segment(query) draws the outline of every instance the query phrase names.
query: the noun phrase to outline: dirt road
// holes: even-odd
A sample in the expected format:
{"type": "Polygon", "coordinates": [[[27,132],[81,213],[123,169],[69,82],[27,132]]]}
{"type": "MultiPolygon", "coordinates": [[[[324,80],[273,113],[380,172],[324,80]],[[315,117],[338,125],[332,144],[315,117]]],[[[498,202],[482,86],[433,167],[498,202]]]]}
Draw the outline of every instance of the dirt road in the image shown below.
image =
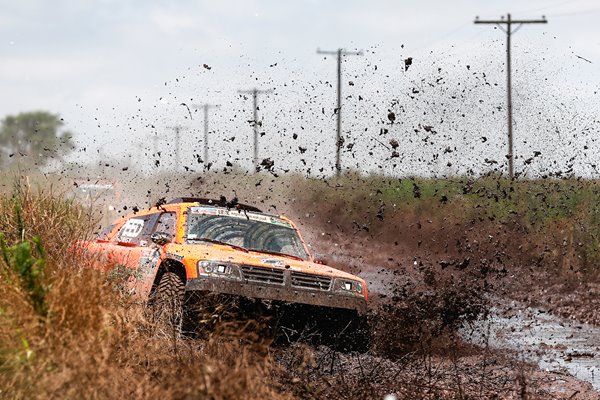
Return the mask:
{"type": "MultiPolygon", "coordinates": [[[[520,363],[534,366],[528,372],[529,385],[536,385],[544,390],[534,394],[534,398],[542,398],[546,395],[556,398],[592,399],[600,397],[600,328],[555,316],[536,308],[528,307],[524,304],[491,295],[490,304],[493,304],[487,317],[466,325],[459,330],[460,336],[465,342],[506,357],[520,363]]],[[[336,264],[343,264],[360,270],[359,275],[369,283],[370,293],[375,303],[392,301],[398,280],[405,280],[409,278],[400,276],[397,270],[370,265],[362,258],[331,246],[334,250],[328,257],[336,264]]],[[[462,359],[462,366],[475,365],[481,361],[478,357],[470,355],[462,359]]],[[[494,365],[490,364],[490,369],[502,370],[512,361],[506,360],[494,365]]],[[[473,373],[465,369],[464,374],[473,373]]],[[[511,398],[509,389],[506,395],[511,398]]],[[[379,255],[381,261],[386,257],[379,255]]],[[[470,378],[464,377],[465,383],[470,378]]]]}

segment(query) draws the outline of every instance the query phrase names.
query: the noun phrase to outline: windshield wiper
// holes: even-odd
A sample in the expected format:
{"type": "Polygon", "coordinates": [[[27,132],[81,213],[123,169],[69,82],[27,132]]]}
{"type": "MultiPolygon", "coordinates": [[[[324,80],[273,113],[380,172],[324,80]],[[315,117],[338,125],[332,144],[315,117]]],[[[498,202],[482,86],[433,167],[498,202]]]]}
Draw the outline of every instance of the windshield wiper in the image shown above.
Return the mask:
{"type": "Polygon", "coordinates": [[[244,248],[245,247],[235,245],[225,242],[214,239],[204,237],[198,238],[188,238],[190,237],[186,238],[189,240],[196,241],[203,241],[215,244],[224,245],[228,246],[241,251],[248,252],[248,249],[244,248]]]}
{"type": "Polygon", "coordinates": [[[263,249],[254,249],[250,248],[249,251],[262,253],[286,257],[302,261],[304,260],[300,257],[295,255],[284,253],[263,249]]]}

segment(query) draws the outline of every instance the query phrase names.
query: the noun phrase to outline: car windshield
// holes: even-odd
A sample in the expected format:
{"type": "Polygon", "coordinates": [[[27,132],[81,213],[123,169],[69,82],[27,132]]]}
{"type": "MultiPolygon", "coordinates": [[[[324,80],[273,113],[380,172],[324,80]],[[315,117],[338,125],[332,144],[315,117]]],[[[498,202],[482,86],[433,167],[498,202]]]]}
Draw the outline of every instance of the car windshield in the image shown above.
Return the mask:
{"type": "Polygon", "coordinates": [[[290,223],[279,218],[256,213],[233,210],[228,210],[205,207],[191,207],[187,216],[186,239],[190,242],[200,241],[204,239],[220,242],[254,251],[269,253],[279,253],[283,255],[289,255],[307,261],[308,256],[297,232],[290,223]]]}

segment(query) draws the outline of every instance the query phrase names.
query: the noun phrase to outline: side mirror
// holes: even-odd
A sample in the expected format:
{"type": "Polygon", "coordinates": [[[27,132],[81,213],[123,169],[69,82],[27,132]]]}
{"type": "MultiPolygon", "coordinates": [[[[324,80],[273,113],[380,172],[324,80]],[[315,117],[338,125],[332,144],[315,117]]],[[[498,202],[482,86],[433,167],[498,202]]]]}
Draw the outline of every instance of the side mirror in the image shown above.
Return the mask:
{"type": "Polygon", "coordinates": [[[171,242],[172,238],[168,233],[162,232],[154,232],[151,236],[150,238],[152,242],[161,246],[171,242]]]}

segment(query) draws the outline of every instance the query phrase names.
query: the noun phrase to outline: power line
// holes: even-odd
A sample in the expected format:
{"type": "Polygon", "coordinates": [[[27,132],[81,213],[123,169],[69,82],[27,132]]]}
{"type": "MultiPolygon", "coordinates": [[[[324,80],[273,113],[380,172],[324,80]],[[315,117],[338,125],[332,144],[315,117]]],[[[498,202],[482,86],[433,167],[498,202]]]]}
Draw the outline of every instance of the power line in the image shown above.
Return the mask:
{"type": "Polygon", "coordinates": [[[573,4],[582,1],[580,0],[561,0],[548,4],[547,4],[543,6],[519,10],[518,12],[521,13],[528,13],[535,12],[546,11],[550,9],[562,6],[566,4],[572,5],[573,4]]]}
{"type": "Polygon", "coordinates": [[[513,152],[513,134],[512,111],[512,91],[511,68],[511,35],[519,30],[523,24],[548,23],[544,16],[539,20],[512,20],[509,12],[506,19],[502,16],[500,20],[479,20],[479,17],[476,17],[474,23],[477,24],[493,24],[498,25],[500,29],[504,31],[507,35],[507,107],[508,129],[508,155],[507,153],[509,174],[510,179],[514,179],[513,152]],[[516,28],[513,31],[513,24],[517,24],[516,28]],[[502,25],[506,25],[505,29],[502,25]]]}
{"type": "Polygon", "coordinates": [[[158,155],[159,150],[158,149],[158,136],[156,133],[153,135],[151,135],[152,143],[153,141],[153,146],[154,154],[158,155]]]}
{"type": "Polygon", "coordinates": [[[336,175],[339,176],[341,172],[340,151],[343,144],[343,139],[341,134],[342,118],[342,96],[341,83],[342,63],[341,65],[342,56],[353,55],[361,56],[363,55],[362,51],[354,52],[344,50],[346,49],[339,48],[335,51],[322,51],[318,47],[317,54],[337,55],[337,106],[336,110],[337,118],[336,143],[336,161],[335,165],[336,171],[336,175]]]}
{"type": "Polygon", "coordinates": [[[203,160],[206,166],[209,161],[208,151],[209,153],[209,141],[208,137],[209,129],[208,131],[209,125],[209,116],[208,112],[210,108],[219,108],[221,105],[215,105],[206,103],[201,105],[192,105],[196,108],[200,108],[203,109],[204,119],[204,158],[203,160]]]}
{"type": "Polygon", "coordinates": [[[596,7],[592,7],[594,8],[590,8],[576,11],[567,11],[560,13],[551,13],[552,17],[559,17],[576,16],[584,14],[588,15],[592,13],[596,13],[596,12],[600,11],[600,8],[596,7]]]}
{"type": "Polygon", "coordinates": [[[260,124],[258,120],[258,101],[257,99],[259,94],[271,93],[273,90],[269,89],[265,90],[254,88],[250,90],[238,90],[238,93],[243,94],[251,94],[253,99],[253,147],[253,163],[255,171],[259,171],[258,152],[258,137],[259,133],[258,129],[260,124]]]}

